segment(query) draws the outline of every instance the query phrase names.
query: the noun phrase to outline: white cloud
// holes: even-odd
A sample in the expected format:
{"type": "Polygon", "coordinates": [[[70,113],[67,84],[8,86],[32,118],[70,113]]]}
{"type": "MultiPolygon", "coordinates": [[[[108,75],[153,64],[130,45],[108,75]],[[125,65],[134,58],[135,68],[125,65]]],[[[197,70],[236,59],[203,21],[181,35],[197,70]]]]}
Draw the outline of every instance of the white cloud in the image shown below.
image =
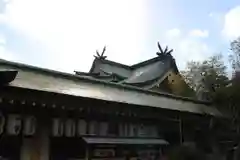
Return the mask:
{"type": "Polygon", "coordinates": [[[168,38],[179,38],[181,36],[181,32],[180,29],[176,28],[172,29],[171,29],[166,32],[167,39],[168,38]]]}
{"type": "Polygon", "coordinates": [[[240,6],[237,6],[233,8],[226,13],[224,17],[224,25],[223,32],[224,36],[230,40],[237,38],[239,35],[240,37],[240,6]]]}
{"type": "Polygon", "coordinates": [[[5,5],[6,7],[7,1],[5,0],[0,0],[0,14],[4,12],[5,10],[5,5]]]}
{"type": "MultiPolygon", "coordinates": [[[[18,31],[42,44],[49,50],[41,55],[36,55],[40,52],[32,52],[24,55],[32,58],[37,57],[44,58],[44,67],[55,69],[67,72],[71,72],[75,69],[83,71],[89,70],[96,49],[101,50],[104,45],[107,45],[106,55],[110,59],[121,63],[128,64],[136,63],[145,56],[141,52],[146,49],[145,44],[150,29],[149,26],[148,8],[145,0],[100,0],[90,0],[86,1],[78,0],[11,0],[8,4],[4,15],[0,15],[0,20],[18,31]]],[[[175,50],[173,54],[182,69],[185,63],[190,60],[201,60],[205,58],[211,49],[199,38],[208,37],[208,31],[197,29],[184,33],[177,27],[166,32],[166,36],[164,40],[171,47],[175,50]]],[[[25,60],[25,58],[15,54],[10,50],[4,49],[5,55],[0,55],[2,57],[8,57],[8,59],[16,59],[22,62],[35,65],[40,62],[25,60]]],[[[10,39],[5,40],[7,44],[10,39]]],[[[148,53],[147,56],[152,56],[148,53]]]]}
{"type": "Polygon", "coordinates": [[[2,59],[12,61],[17,61],[16,56],[10,52],[6,51],[4,47],[0,45],[0,59],[2,59]]]}
{"type": "Polygon", "coordinates": [[[0,33],[0,46],[2,46],[6,44],[6,40],[4,36],[2,36],[4,35],[0,33]]]}
{"type": "MultiPolygon", "coordinates": [[[[147,27],[146,9],[144,0],[120,0],[116,1],[108,0],[90,0],[86,1],[78,0],[11,0],[7,8],[4,17],[5,21],[11,26],[25,34],[36,39],[48,47],[49,52],[44,55],[48,68],[56,69],[64,71],[71,72],[75,69],[77,69],[85,71],[89,69],[92,61],[92,56],[95,52],[96,49],[102,49],[103,45],[107,45],[106,53],[109,59],[117,60],[118,62],[127,63],[134,63],[142,49],[141,47],[144,41],[146,35],[147,27]]],[[[35,56],[33,52],[31,56],[35,56]]]]}
{"type": "Polygon", "coordinates": [[[3,59],[10,60],[15,60],[14,56],[15,57],[14,55],[13,57],[13,54],[7,51],[6,51],[5,47],[6,43],[6,40],[3,34],[0,33],[0,59],[5,58],[3,59]]]}
{"type": "MultiPolygon", "coordinates": [[[[201,61],[205,59],[213,53],[213,50],[200,38],[204,35],[197,36],[197,38],[195,34],[188,34],[191,33],[195,33],[191,31],[195,31],[197,30],[192,30],[189,32],[184,34],[182,31],[181,35],[183,36],[176,38],[169,38],[169,32],[166,33],[167,44],[173,48],[174,48],[173,56],[174,56],[178,65],[180,69],[184,69],[186,64],[186,62],[194,60],[195,61],[201,61]]],[[[180,33],[180,28],[179,31],[180,33]]]]}
{"type": "Polygon", "coordinates": [[[190,36],[195,37],[205,38],[209,36],[209,34],[208,30],[207,30],[194,29],[190,31],[189,34],[190,36]]]}
{"type": "Polygon", "coordinates": [[[207,15],[210,17],[214,17],[215,14],[212,12],[211,12],[207,15]]]}
{"type": "MultiPolygon", "coordinates": [[[[5,52],[5,46],[4,48],[6,41],[3,35],[0,33],[0,56],[5,52]]],[[[2,57],[0,57],[0,58],[1,58],[2,57]]]]}

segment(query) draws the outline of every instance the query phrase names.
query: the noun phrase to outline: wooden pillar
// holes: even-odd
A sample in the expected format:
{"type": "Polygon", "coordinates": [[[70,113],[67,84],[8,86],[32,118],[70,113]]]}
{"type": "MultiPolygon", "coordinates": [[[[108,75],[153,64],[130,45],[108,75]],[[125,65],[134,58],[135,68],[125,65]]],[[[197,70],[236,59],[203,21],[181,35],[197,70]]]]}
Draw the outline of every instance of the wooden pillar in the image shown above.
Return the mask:
{"type": "Polygon", "coordinates": [[[180,141],[180,145],[182,145],[183,141],[183,131],[182,128],[183,130],[182,124],[182,120],[183,119],[179,118],[179,135],[180,141]]]}
{"type": "Polygon", "coordinates": [[[90,158],[89,155],[90,157],[89,150],[89,145],[87,143],[85,153],[85,160],[90,160],[90,158]]]}
{"type": "Polygon", "coordinates": [[[21,149],[20,159],[23,160],[49,160],[49,155],[50,157],[49,150],[49,130],[45,127],[41,127],[41,129],[39,129],[38,133],[37,133],[32,137],[24,137],[21,149]]]}
{"type": "Polygon", "coordinates": [[[46,127],[41,134],[40,138],[41,144],[40,152],[41,156],[40,160],[49,160],[50,158],[50,151],[49,153],[50,149],[50,133],[47,127],[46,127]]]}
{"type": "Polygon", "coordinates": [[[240,144],[238,144],[235,148],[234,146],[233,156],[233,160],[239,160],[240,154],[240,144]]]}
{"type": "Polygon", "coordinates": [[[22,141],[22,144],[20,154],[20,160],[30,160],[30,156],[28,156],[32,153],[31,152],[32,148],[31,150],[32,145],[31,142],[32,144],[32,140],[33,139],[27,138],[24,137],[22,141]]]}

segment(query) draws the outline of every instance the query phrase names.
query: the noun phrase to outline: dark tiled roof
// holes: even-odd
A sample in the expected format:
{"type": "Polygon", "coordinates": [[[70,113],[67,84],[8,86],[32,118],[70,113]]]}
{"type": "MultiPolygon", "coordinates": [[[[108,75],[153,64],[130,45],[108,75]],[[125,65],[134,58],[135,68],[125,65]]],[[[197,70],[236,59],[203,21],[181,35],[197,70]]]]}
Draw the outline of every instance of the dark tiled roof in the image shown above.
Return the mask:
{"type": "Polygon", "coordinates": [[[119,83],[123,83],[131,85],[139,86],[143,86],[144,83],[149,86],[149,82],[153,81],[156,79],[160,79],[171,69],[172,69],[176,72],[178,72],[178,70],[174,60],[171,55],[161,55],[146,61],[130,66],[125,65],[111,61],[107,60],[98,59],[96,58],[93,63],[90,73],[99,73],[108,75],[109,74],[114,74],[118,75],[123,78],[118,79],[119,83]],[[124,79],[123,81],[121,80],[124,79]]]}
{"type": "Polygon", "coordinates": [[[162,62],[163,61],[159,61],[145,67],[139,68],[141,69],[136,69],[131,76],[124,81],[124,83],[129,84],[136,84],[145,83],[149,81],[156,80],[154,79],[158,79],[163,76],[170,68],[171,67],[167,64],[162,62]]]}

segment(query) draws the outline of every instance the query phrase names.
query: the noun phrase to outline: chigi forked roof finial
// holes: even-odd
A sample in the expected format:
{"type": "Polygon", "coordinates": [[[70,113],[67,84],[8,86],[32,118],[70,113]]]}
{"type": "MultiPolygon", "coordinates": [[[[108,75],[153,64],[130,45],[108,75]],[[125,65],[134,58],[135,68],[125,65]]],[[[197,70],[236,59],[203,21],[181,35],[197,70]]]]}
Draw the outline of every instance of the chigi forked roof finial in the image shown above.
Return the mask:
{"type": "Polygon", "coordinates": [[[159,42],[157,43],[159,51],[160,52],[155,53],[159,56],[164,55],[172,55],[170,54],[174,51],[172,50],[174,49],[168,50],[168,46],[166,46],[164,50],[162,48],[159,42]]]}
{"type": "Polygon", "coordinates": [[[97,49],[96,51],[96,55],[93,56],[98,59],[104,60],[108,57],[106,56],[104,56],[104,54],[106,50],[106,46],[105,45],[101,54],[100,55],[97,49]]]}

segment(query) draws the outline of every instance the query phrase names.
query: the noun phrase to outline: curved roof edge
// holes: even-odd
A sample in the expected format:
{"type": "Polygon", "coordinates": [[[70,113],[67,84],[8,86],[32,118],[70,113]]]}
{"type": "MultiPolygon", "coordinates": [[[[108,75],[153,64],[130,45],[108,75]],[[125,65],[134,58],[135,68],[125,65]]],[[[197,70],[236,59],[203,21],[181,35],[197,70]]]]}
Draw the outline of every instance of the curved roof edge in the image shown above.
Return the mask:
{"type": "Polygon", "coordinates": [[[210,105],[213,103],[206,101],[198,100],[191,98],[179,96],[171,94],[163,93],[149,90],[141,88],[128,85],[115,83],[111,82],[106,82],[102,80],[96,80],[96,79],[84,76],[81,76],[63,72],[53,70],[34,66],[16,62],[9,61],[2,59],[0,59],[0,65],[7,65],[11,66],[22,69],[21,68],[30,70],[43,73],[61,77],[64,78],[75,80],[79,80],[91,82],[96,84],[100,84],[107,85],[111,87],[114,87],[122,89],[131,90],[148,94],[153,95],[163,96],[168,98],[180,100],[185,101],[189,101],[198,104],[203,104],[210,105]]]}

